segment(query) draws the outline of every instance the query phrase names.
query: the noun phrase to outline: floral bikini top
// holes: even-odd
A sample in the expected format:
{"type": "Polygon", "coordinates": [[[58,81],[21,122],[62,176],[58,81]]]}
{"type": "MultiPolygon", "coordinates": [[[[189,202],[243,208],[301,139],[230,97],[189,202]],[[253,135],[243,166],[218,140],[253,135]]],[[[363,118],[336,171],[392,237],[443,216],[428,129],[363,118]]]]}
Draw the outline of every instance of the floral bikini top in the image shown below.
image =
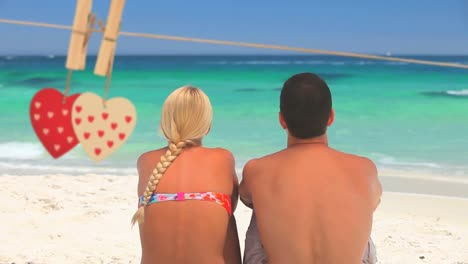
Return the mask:
{"type": "MultiPolygon", "coordinates": [[[[178,192],[176,193],[153,193],[151,197],[148,202],[148,205],[153,203],[169,201],[178,201],[193,200],[208,201],[217,203],[225,208],[229,215],[232,215],[232,210],[231,199],[229,195],[221,193],[213,192],[178,192]]],[[[141,196],[139,200],[139,207],[141,207],[144,200],[144,196],[141,196]]]]}

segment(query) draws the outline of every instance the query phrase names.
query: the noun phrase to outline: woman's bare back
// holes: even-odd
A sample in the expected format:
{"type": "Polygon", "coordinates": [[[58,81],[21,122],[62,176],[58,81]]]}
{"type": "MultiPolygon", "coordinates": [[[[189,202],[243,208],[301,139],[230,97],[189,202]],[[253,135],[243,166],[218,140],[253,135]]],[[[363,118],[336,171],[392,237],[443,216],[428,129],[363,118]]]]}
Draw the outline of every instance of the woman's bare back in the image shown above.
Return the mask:
{"type": "MultiPolygon", "coordinates": [[[[235,229],[235,221],[224,207],[214,202],[190,200],[183,201],[171,201],[149,204],[145,210],[145,216],[144,223],[140,225],[140,234],[142,246],[142,263],[240,263],[237,233],[235,229]],[[224,260],[229,257],[229,261],[224,260]]],[[[155,193],[202,192],[213,192],[226,194],[233,197],[233,208],[237,200],[237,180],[234,168],[234,160],[231,153],[223,149],[212,149],[201,147],[191,147],[183,150],[167,170],[156,188],[155,193]]],[[[143,154],[138,161],[139,180],[138,195],[142,195],[154,168],[167,149],[160,149],[143,154]]]]}

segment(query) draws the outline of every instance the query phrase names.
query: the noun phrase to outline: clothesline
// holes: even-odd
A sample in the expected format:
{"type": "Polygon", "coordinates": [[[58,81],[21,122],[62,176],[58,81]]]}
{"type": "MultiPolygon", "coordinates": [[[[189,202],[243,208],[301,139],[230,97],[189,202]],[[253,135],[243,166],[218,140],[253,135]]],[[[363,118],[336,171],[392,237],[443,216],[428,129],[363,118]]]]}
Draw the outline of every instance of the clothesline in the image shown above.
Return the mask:
{"type": "MultiPolygon", "coordinates": [[[[204,43],[209,44],[235,46],[255,48],[288,51],[293,51],[303,53],[307,53],[338,56],[358,58],[365,59],[382,60],[398,62],[418,64],[468,69],[468,65],[459,63],[441,62],[422,60],[373,55],[357,53],[324,50],[277,45],[263,44],[258,43],[242,42],[195,38],[157,34],[128,32],[120,32],[119,35],[124,36],[146,38],[166,40],[188,42],[204,43]]],[[[72,30],[71,26],[38,22],[24,21],[18,20],[0,19],[0,23],[49,28],[72,30]]],[[[93,32],[103,32],[102,29],[94,29],[93,32]]]]}

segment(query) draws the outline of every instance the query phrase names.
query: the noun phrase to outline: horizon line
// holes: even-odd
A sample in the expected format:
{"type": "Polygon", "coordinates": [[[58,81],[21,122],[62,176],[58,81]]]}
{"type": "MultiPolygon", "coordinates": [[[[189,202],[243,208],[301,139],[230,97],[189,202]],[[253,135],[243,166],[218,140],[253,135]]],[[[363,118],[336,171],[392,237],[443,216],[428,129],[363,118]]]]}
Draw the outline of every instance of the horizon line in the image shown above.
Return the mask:
{"type": "MultiPolygon", "coordinates": [[[[341,57],[343,56],[330,55],[316,54],[290,53],[270,54],[258,53],[260,54],[248,53],[183,53],[124,53],[122,54],[116,54],[115,57],[126,56],[192,56],[297,56],[320,57],[341,57]]],[[[414,56],[468,56],[468,53],[464,54],[462,53],[458,54],[454,53],[398,53],[387,55],[384,53],[367,53],[370,55],[381,55],[391,57],[414,56]]],[[[0,57],[7,57],[11,56],[18,57],[46,57],[50,56],[59,57],[67,57],[67,54],[41,53],[22,54],[10,53],[0,53],[0,57]]],[[[86,55],[94,57],[98,55],[97,53],[93,53],[86,55]]],[[[358,57],[353,59],[359,59],[358,57]]]]}

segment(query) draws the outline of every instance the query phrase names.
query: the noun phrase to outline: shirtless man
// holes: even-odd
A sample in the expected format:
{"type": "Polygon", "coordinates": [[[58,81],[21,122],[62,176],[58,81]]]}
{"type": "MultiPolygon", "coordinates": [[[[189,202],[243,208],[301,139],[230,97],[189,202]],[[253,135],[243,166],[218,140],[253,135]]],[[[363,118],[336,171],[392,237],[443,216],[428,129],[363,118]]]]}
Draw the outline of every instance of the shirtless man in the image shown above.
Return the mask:
{"type": "Polygon", "coordinates": [[[366,249],[371,231],[373,213],[379,203],[382,190],[374,163],[368,159],[337,151],[329,147],[326,130],[335,121],[330,91],[326,83],[316,75],[309,73],[302,73],[293,76],[285,82],[281,92],[279,120],[282,127],[287,130],[288,137],[287,148],[271,155],[249,161],[244,168],[240,190],[241,200],[255,211],[260,237],[270,264],[296,263],[359,264],[366,249]]]}

